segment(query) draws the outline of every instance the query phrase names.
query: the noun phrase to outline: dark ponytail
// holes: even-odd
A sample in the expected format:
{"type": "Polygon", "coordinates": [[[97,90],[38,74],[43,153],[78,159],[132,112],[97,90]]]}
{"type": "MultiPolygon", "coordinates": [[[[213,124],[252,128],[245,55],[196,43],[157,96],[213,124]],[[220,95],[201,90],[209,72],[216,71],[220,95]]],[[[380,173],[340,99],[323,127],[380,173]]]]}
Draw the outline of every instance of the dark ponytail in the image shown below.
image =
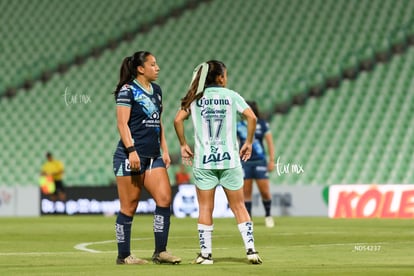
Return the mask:
{"type": "Polygon", "coordinates": [[[203,93],[196,94],[197,89],[200,77],[201,71],[202,69],[200,68],[196,76],[190,86],[186,94],[181,100],[181,109],[186,110],[187,110],[192,102],[199,99],[203,96],[203,93]]]}
{"type": "MultiPolygon", "coordinates": [[[[216,60],[211,60],[206,62],[209,66],[209,68],[205,81],[204,89],[209,86],[216,85],[216,80],[218,76],[223,76],[226,69],[226,67],[224,63],[220,61],[216,60]]],[[[203,96],[204,91],[197,94],[197,89],[199,82],[202,68],[200,68],[197,73],[186,94],[181,100],[181,109],[187,110],[193,101],[198,100],[203,96]]]]}
{"type": "Polygon", "coordinates": [[[121,64],[119,81],[114,92],[115,98],[116,99],[119,92],[122,87],[126,84],[134,80],[137,76],[137,67],[140,66],[144,66],[144,64],[146,60],[149,55],[153,55],[150,52],[146,51],[137,51],[139,52],[135,52],[132,56],[124,58],[122,64],[121,64]]]}

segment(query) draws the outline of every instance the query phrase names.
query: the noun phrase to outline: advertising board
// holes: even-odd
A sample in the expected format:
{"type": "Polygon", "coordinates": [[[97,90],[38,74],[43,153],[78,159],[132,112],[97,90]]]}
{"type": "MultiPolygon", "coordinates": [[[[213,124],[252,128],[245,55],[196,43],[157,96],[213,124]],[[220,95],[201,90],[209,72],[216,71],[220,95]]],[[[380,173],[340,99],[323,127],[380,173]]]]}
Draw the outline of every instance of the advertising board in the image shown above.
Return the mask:
{"type": "Polygon", "coordinates": [[[329,190],[329,217],[334,218],[414,218],[414,185],[332,185],[329,190]]]}

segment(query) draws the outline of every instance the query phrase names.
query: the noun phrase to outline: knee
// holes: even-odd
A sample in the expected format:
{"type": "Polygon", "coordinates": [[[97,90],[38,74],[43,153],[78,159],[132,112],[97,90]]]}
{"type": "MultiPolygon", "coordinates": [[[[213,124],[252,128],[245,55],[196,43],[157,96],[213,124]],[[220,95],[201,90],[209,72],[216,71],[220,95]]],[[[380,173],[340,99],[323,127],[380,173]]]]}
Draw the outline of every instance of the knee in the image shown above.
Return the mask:
{"type": "Polygon", "coordinates": [[[158,195],[155,197],[154,198],[155,201],[157,206],[164,207],[169,207],[171,204],[171,195],[169,194],[160,194],[162,195],[158,195]]]}
{"type": "Polygon", "coordinates": [[[268,191],[263,191],[261,194],[263,200],[269,200],[271,199],[271,195],[270,191],[266,190],[268,191]]]}
{"type": "Polygon", "coordinates": [[[230,205],[230,209],[236,214],[237,213],[242,213],[246,211],[247,210],[245,205],[244,200],[243,202],[239,202],[236,204],[234,204],[230,205]]]}
{"type": "Polygon", "coordinates": [[[124,214],[128,216],[133,216],[135,213],[138,206],[138,200],[132,200],[134,201],[122,202],[121,201],[121,206],[120,211],[124,214]]]}

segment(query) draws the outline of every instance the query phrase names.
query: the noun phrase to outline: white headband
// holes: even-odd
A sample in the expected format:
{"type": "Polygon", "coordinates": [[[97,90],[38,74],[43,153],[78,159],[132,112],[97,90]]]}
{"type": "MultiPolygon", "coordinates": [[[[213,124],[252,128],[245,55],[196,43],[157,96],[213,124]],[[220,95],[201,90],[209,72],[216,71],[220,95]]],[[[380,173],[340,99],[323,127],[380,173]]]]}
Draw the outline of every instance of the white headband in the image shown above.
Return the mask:
{"type": "Polygon", "coordinates": [[[208,63],[204,62],[200,64],[194,69],[191,83],[190,84],[190,88],[193,82],[196,77],[199,70],[201,67],[201,71],[198,86],[196,92],[196,94],[203,92],[207,74],[208,74],[209,67],[208,63]]]}

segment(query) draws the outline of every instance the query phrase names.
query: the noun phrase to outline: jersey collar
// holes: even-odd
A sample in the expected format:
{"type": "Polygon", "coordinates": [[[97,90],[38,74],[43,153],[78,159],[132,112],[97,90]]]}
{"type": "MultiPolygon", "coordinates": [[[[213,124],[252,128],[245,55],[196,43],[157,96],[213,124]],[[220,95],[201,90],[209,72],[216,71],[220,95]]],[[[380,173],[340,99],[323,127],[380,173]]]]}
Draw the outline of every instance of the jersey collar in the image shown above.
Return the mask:
{"type": "Polygon", "coordinates": [[[138,86],[146,93],[152,95],[153,93],[153,87],[151,82],[150,90],[151,91],[149,91],[142,86],[135,78],[133,81],[137,86],[138,86]]]}

